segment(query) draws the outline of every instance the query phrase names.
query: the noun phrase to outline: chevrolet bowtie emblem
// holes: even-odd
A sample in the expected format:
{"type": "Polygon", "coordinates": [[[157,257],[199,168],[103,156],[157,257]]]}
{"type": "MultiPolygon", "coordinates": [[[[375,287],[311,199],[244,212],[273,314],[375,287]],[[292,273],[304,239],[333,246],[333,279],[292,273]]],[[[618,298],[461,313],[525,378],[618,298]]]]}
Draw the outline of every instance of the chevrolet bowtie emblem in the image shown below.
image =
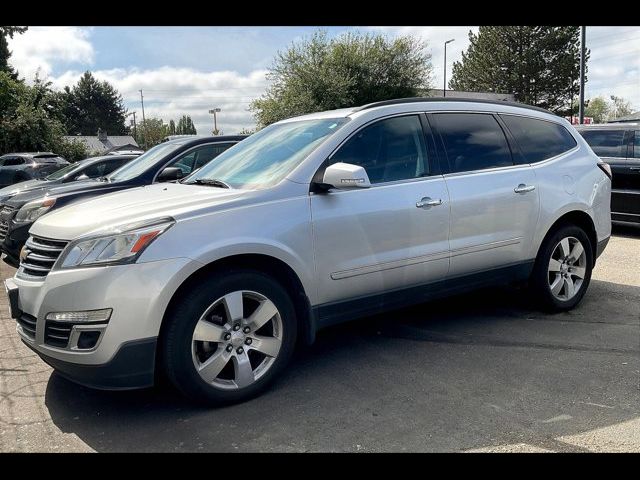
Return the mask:
{"type": "Polygon", "coordinates": [[[20,252],[19,257],[20,262],[23,262],[26,258],[30,251],[24,246],[23,246],[20,252]]]}

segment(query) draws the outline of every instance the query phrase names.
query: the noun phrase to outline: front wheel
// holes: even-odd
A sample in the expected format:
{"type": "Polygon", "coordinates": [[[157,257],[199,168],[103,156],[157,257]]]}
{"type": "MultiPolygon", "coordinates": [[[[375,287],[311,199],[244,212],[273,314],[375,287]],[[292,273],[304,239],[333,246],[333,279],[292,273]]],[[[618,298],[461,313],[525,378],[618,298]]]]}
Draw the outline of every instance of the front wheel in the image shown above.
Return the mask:
{"type": "Polygon", "coordinates": [[[191,398],[213,404],[220,404],[243,401],[261,392],[278,375],[290,358],[294,348],[296,336],[296,321],[294,307],[287,293],[279,283],[270,277],[259,272],[245,271],[222,272],[214,278],[197,285],[169,312],[167,328],[162,343],[165,372],[170,380],[178,389],[191,398]]]}
{"type": "Polygon", "coordinates": [[[585,294],[590,281],[593,265],[593,253],[591,244],[585,232],[580,228],[574,225],[568,225],[560,228],[553,234],[546,239],[540,249],[531,279],[532,286],[544,308],[553,311],[565,311],[573,308],[579,303],[585,294]]]}

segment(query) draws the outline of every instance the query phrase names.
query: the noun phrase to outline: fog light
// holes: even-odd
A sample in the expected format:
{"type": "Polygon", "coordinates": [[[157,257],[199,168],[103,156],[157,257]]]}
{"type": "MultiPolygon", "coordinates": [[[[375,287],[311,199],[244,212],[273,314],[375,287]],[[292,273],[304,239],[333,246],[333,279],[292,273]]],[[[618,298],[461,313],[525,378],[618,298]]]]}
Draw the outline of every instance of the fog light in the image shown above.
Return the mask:
{"type": "Polygon", "coordinates": [[[94,331],[83,331],[80,335],[78,339],[77,345],[78,349],[91,349],[96,345],[101,333],[98,329],[94,331]]]}
{"type": "Polygon", "coordinates": [[[112,312],[111,307],[106,309],[84,311],[64,312],[51,312],[46,315],[46,320],[58,321],[59,322],[73,322],[77,323],[86,322],[105,322],[109,320],[112,312]]]}

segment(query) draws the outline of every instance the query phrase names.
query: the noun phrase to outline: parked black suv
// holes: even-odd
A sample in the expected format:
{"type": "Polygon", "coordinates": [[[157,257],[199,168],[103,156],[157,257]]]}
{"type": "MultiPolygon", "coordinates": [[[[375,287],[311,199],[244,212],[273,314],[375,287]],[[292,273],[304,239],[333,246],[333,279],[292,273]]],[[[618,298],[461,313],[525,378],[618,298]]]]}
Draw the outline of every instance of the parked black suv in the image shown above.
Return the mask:
{"type": "Polygon", "coordinates": [[[578,131],[600,158],[611,166],[613,176],[612,181],[611,208],[612,221],[618,223],[640,225],[640,123],[613,123],[609,124],[576,127],[578,131]]]}
{"type": "Polygon", "coordinates": [[[4,188],[0,189],[0,204],[7,201],[10,198],[18,194],[40,189],[44,195],[46,190],[55,186],[75,181],[95,178],[106,176],[140,155],[110,155],[93,157],[70,164],[57,170],[51,174],[43,178],[29,180],[17,183],[4,188]]]}
{"type": "Polygon", "coordinates": [[[0,204],[0,248],[6,255],[5,262],[13,266],[18,266],[20,251],[28,237],[29,229],[36,219],[52,210],[65,206],[73,202],[126,189],[155,183],[179,180],[206,164],[224,151],[247,137],[245,134],[236,136],[217,136],[179,139],[159,144],[137,158],[107,176],[96,179],[80,181],[47,189],[46,191],[38,190],[21,193],[0,204]]]}
{"type": "Polygon", "coordinates": [[[42,178],[70,163],[58,155],[50,152],[31,153],[11,153],[0,156],[0,188],[20,182],[36,178],[42,178]]]}

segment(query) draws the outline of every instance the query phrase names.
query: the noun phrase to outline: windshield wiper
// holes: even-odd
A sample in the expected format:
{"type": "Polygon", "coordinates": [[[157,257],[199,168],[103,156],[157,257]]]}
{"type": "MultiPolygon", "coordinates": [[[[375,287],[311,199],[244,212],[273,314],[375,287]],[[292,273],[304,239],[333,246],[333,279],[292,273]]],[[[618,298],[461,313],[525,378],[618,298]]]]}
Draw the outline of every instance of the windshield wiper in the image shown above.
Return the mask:
{"type": "Polygon", "coordinates": [[[194,183],[199,185],[203,185],[230,189],[230,185],[223,181],[218,179],[208,179],[204,178],[202,179],[197,179],[192,182],[188,182],[190,183],[194,183]]]}

